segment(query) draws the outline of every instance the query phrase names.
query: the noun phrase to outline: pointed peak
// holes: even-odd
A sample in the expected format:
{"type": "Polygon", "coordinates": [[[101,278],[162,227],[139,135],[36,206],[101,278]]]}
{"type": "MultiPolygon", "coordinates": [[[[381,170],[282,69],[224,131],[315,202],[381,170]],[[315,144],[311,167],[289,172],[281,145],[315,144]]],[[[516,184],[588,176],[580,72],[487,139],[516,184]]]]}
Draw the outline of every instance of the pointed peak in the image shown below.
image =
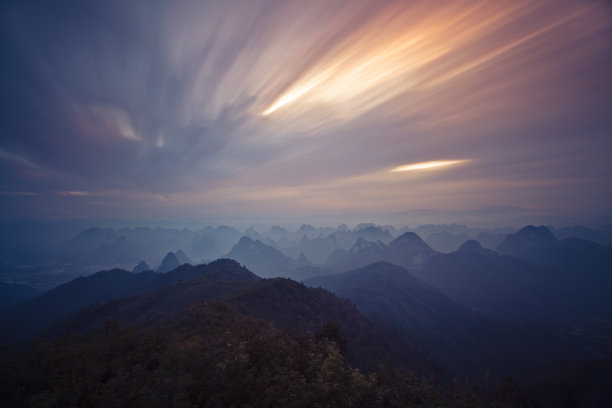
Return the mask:
{"type": "Polygon", "coordinates": [[[132,270],[133,273],[138,273],[152,270],[147,263],[143,260],[139,262],[132,270]]]}
{"type": "Polygon", "coordinates": [[[180,266],[180,263],[175,254],[171,251],[172,252],[168,252],[162,261],[158,269],[157,268],[157,272],[164,273],[168,272],[174,269],[179,266],[180,266]]]}

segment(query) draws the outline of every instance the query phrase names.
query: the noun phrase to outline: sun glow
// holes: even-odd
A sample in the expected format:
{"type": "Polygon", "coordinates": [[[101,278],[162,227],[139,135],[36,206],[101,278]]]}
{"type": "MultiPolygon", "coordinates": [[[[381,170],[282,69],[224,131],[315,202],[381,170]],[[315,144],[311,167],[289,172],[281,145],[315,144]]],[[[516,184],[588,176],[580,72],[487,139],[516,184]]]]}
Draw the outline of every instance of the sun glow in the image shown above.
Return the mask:
{"type": "Polygon", "coordinates": [[[410,171],[427,170],[445,167],[462,163],[469,161],[467,160],[440,160],[436,161],[432,161],[416,163],[405,165],[399,166],[392,169],[391,172],[403,172],[410,171]]]}

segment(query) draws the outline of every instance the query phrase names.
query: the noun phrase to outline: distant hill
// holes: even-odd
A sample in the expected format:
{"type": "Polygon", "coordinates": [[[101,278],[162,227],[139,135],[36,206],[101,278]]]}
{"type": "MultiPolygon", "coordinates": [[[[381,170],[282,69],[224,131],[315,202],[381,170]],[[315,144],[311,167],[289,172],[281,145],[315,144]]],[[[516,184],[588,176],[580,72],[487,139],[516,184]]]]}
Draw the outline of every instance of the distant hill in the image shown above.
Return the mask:
{"type": "Polygon", "coordinates": [[[516,233],[508,235],[500,244],[496,249],[500,253],[517,257],[533,248],[543,245],[548,245],[558,241],[549,229],[544,226],[535,227],[530,225],[523,228],[516,233]]]}
{"type": "Polygon", "coordinates": [[[604,246],[612,245],[612,226],[604,226],[597,228],[590,228],[582,226],[572,226],[574,227],[553,228],[553,233],[558,239],[577,238],[588,240],[604,246]]]}
{"type": "Polygon", "coordinates": [[[416,234],[412,232],[406,232],[386,245],[382,241],[370,242],[362,238],[358,239],[350,250],[346,251],[339,249],[333,252],[325,264],[325,268],[344,271],[354,269],[377,262],[384,261],[405,267],[417,267],[428,261],[432,257],[438,253],[430,247],[416,234]]]}
{"type": "Polygon", "coordinates": [[[463,243],[455,252],[463,253],[470,252],[475,252],[484,255],[496,256],[498,254],[494,251],[489,249],[483,248],[479,242],[475,240],[471,239],[463,243]]]}
{"type": "Polygon", "coordinates": [[[194,264],[194,262],[190,259],[187,256],[182,250],[178,249],[174,252],[174,254],[180,265],[185,264],[194,264]]]}
{"type": "Polygon", "coordinates": [[[497,251],[532,263],[555,266],[564,270],[577,270],[600,271],[607,273],[612,270],[612,254],[609,248],[581,238],[567,238],[559,241],[546,226],[537,227],[527,226],[515,234],[509,235],[499,246],[497,251]]]}
{"type": "Polygon", "coordinates": [[[304,266],[307,261],[303,259],[300,261],[291,259],[278,250],[259,241],[245,236],[235,245],[229,253],[223,257],[233,259],[241,263],[258,275],[262,277],[268,277],[287,276],[287,271],[299,267],[304,266]]]}
{"type": "Polygon", "coordinates": [[[181,265],[181,263],[173,252],[168,252],[157,269],[156,271],[159,273],[165,273],[170,271],[176,268],[181,265]]]}
{"type": "Polygon", "coordinates": [[[136,273],[148,271],[152,270],[149,266],[145,261],[140,261],[132,270],[133,273],[136,273]]]}
{"type": "Polygon", "coordinates": [[[358,269],[331,276],[313,278],[305,281],[307,285],[325,288],[353,301],[360,310],[370,317],[387,319],[421,336],[430,347],[448,364],[457,372],[469,373],[471,377],[481,378],[485,371],[510,365],[516,356],[522,356],[527,348],[519,336],[509,328],[494,321],[475,314],[469,309],[457,303],[433,287],[425,284],[411,275],[406,269],[384,262],[379,262],[358,269]]]}
{"type": "Polygon", "coordinates": [[[195,267],[184,265],[170,272],[163,274],[150,271],[134,273],[118,269],[102,271],[86,277],[78,278],[30,300],[0,314],[0,329],[2,334],[8,336],[11,341],[15,341],[29,338],[55,321],[66,317],[69,313],[74,313],[87,306],[133,295],[189,279],[214,269],[214,263],[207,265],[200,265],[195,267]]]}
{"type": "MultiPolygon", "coordinates": [[[[530,262],[509,256],[495,255],[492,251],[484,249],[474,250],[472,242],[471,249],[464,247],[459,251],[434,257],[421,268],[410,270],[416,277],[438,289],[460,303],[476,309],[483,310],[503,316],[524,319],[556,318],[594,313],[600,315],[606,315],[612,308],[612,301],[609,294],[612,289],[612,277],[603,258],[578,257],[568,261],[563,265],[556,265],[530,262]]],[[[550,254],[549,249],[564,247],[564,241],[558,241],[544,231],[544,241],[538,236],[526,237],[526,242],[509,241],[516,248],[524,248],[521,253],[536,254],[543,249],[542,254],[550,254]]],[[[559,252],[558,257],[571,256],[571,251],[565,254],[559,252]]]]}

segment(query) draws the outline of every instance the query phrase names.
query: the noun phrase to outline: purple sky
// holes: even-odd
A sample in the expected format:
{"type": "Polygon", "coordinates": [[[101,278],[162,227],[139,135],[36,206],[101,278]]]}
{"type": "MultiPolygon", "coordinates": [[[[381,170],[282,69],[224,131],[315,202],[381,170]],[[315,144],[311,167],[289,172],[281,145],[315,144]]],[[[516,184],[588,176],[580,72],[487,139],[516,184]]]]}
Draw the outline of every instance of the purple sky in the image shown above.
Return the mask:
{"type": "Polygon", "coordinates": [[[405,1],[290,1],[252,0],[201,2],[107,1],[3,2],[0,8],[0,125],[0,204],[3,218],[33,217],[54,218],[201,218],[243,216],[284,217],[350,213],[381,214],[417,209],[462,210],[496,207],[520,207],[523,213],[573,216],[612,215],[612,5],[603,1],[455,1],[451,2],[405,1]]]}

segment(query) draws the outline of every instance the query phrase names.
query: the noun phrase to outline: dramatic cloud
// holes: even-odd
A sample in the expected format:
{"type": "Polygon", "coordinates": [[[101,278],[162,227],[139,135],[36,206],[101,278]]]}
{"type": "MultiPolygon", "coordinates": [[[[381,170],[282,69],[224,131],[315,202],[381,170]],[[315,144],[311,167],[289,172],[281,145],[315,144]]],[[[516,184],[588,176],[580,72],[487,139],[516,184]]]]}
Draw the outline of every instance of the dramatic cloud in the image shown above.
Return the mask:
{"type": "Polygon", "coordinates": [[[605,214],[612,208],[612,114],[612,9],[604,1],[458,1],[435,4],[425,1],[294,1],[250,0],[193,2],[117,1],[93,2],[5,2],[0,8],[0,98],[3,107],[0,146],[0,200],[7,216],[98,217],[190,217],[361,212],[382,213],[424,208],[443,210],[512,205],[560,215],[605,214]]]}

